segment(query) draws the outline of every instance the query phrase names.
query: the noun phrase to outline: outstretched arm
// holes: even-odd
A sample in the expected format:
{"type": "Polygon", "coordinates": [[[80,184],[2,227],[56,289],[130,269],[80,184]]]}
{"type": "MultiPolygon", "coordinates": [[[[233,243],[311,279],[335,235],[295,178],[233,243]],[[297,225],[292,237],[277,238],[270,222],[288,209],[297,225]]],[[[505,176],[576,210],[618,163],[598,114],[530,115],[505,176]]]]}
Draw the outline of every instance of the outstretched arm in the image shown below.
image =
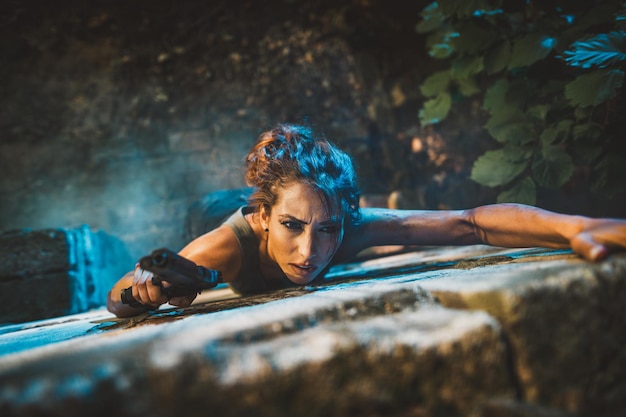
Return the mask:
{"type": "Polygon", "coordinates": [[[626,220],[621,219],[597,219],[580,216],[559,214],[534,207],[516,204],[501,204],[475,208],[466,212],[468,220],[474,227],[479,240],[486,244],[509,247],[522,247],[537,246],[555,248],[571,248],[578,254],[589,260],[600,260],[606,257],[610,252],[626,249],[626,220]]]}
{"type": "MultiPolygon", "coordinates": [[[[195,294],[188,296],[175,297],[169,300],[163,293],[161,287],[152,283],[153,274],[142,269],[137,265],[135,269],[125,275],[117,282],[109,293],[107,299],[107,309],[118,317],[131,317],[156,308],[167,302],[175,306],[186,307],[194,300],[195,294]],[[121,290],[132,287],[132,295],[141,305],[137,307],[132,307],[121,302],[121,290]]],[[[238,243],[231,229],[226,226],[222,226],[197,238],[180,251],[180,255],[201,266],[220,271],[224,282],[228,282],[234,279],[241,265],[241,251],[238,243]]],[[[170,285],[166,281],[162,281],[164,286],[170,285]]]]}
{"type": "Polygon", "coordinates": [[[507,247],[531,247],[570,248],[588,260],[600,260],[613,251],[626,249],[626,220],[612,219],[593,219],[588,217],[559,214],[534,207],[518,204],[496,204],[467,210],[449,211],[427,211],[372,209],[363,209],[363,218],[361,224],[350,231],[345,240],[344,254],[352,254],[371,246],[394,245],[453,245],[484,244],[507,247]]]}

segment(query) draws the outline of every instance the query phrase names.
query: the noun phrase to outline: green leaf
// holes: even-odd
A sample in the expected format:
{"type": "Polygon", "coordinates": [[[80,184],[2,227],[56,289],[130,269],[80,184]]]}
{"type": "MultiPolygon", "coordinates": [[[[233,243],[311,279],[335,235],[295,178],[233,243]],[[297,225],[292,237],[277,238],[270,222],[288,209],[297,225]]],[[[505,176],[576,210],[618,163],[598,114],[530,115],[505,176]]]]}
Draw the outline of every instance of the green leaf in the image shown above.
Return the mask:
{"type": "Polygon", "coordinates": [[[514,184],[511,188],[500,193],[497,198],[497,203],[518,203],[532,205],[536,205],[536,185],[530,176],[527,176],[514,184]]]}
{"type": "Polygon", "coordinates": [[[457,0],[440,0],[436,3],[438,3],[439,7],[442,12],[443,13],[448,16],[452,16],[456,14],[460,2],[457,0]]]}
{"type": "Polygon", "coordinates": [[[422,94],[427,97],[431,97],[435,96],[443,91],[447,90],[450,82],[451,77],[450,70],[436,72],[430,76],[424,81],[420,87],[422,94]]]}
{"type": "Polygon", "coordinates": [[[506,104],[506,95],[508,91],[509,87],[509,82],[505,79],[499,79],[486,91],[485,96],[483,102],[483,108],[491,113],[498,110],[503,108],[506,104]]]}
{"type": "Polygon", "coordinates": [[[544,147],[566,141],[569,137],[570,130],[574,122],[571,120],[562,120],[555,125],[547,126],[541,134],[540,137],[541,142],[544,147]]]}
{"type": "Polygon", "coordinates": [[[546,127],[540,136],[540,140],[542,144],[547,145],[553,144],[553,143],[557,141],[557,139],[558,133],[556,128],[554,127],[546,127]]]}
{"type": "Polygon", "coordinates": [[[548,114],[550,110],[552,110],[553,106],[548,104],[540,104],[528,108],[526,114],[536,119],[543,121],[545,121],[548,114]]]}
{"type": "Polygon", "coordinates": [[[623,86],[624,80],[624,72],[619,70],[597,70],[597,71],[579,76],[573,81],[566,85],[565,91],[565,95],[572,105],[577,106],[596,106],[612,98],[616,97],[619,89],[623,86]]]}
{"type": "Polygon", "coordinates": [[[552,188],[557,188],[568,182],[574,171],[574,165],[571,156],[557,146],[544,146],[540,155],[533,160],[532,169],[534,177],[540,186],[552,188]]]}
{"type": "Polygon", "coordinates": [[[534,131],[534,124],[526,118],[526,117],[518,108],[510,106],[505,106],[494,111],[485,126],[485,127],[494,139],[501,143],[508,143],[520,145],[526,144],[535,141],[537,137],[534,131]]]}
{"type": "Polygon", "coordinates": [[[483,50],[489,47],[494,41],[496,37],[495,30],[486,29],[471,22],[468,21],[459,23],[455,27],[458,34],[452,38],[452,44],[455,50],[462,53],[475,53],[483,50]]]}
{"type": "Polygon", "coordinates": [[[510,122],[510,123],[493,126],[488,128],[490,134],[500,143],[509,143],[522,145],[533,142],[536,138],[534,131],[534,125],[529,122],[510,122]]]}
{"type": "Polygon", "coordinates": [[[576,120],[588,120],[593,112],[593,108],[589,107],[579,107],[581,106],[575,107],[574,112],[574,113],[576,120]]]}
{"type": "Polygon", "coordinates": [[[474,164],[472,169],[471,178],[482,185],[493,187],[508,184],[525,170],[529,163],[529,152],[520,147],[512,146],[508,146],[498,150],[488,151],[477,159],[474,164]]]}
{"type": "Polygon", "coordinates": [[[504,69],[508,66],[511,59],[512,52],[511,49],[511,44],[509,40],[504,40],[487,51],[484,58],[484,66],[488,74],[494,74],[504,69]]]}
{"type": "Polygon", "coordinates": [[[587,68],[594,66],[604,68],[610,65],[626,60],[626,32],[620,31],[615,31],[608,34],[599,34],[591,38],[574,42],[570,47],[570,49],[564,52],[565,57],[564,59],[568,65],[576,67],[587,68]]]}
{"type": "Polygon", "coordinates": [[[468,79],[458,79],[454,81],[458,87],[459,91],[463,96],[468,97],[476,94],[481,92],[481,90],[476,82],[472,77],[468,79]]]}
{"type": "Polygon", "coordinates": [[[509,64],[509,69],[529,66],[538,61],[547,57],[556,44],[555,38],[549,36],[541,33],[529,33],[518,39],[514,42],[511,60],[509,64]]]}
{"type": "Polygon", "coordinates": [[[422,126],[438,123],[446,118],[451,107],[452,101],[450,94],[446,92],[442,92],[432,99],[425,102],[423,107],[419,112],[419,116],[422,126]]]}
{"type": "Polygon", "coordinates": [[[449,28],[441,28],[428,36],[425,43],[429,50],[429,55],[434,58],[443,59],[450,57],[455,51],[451,43],[451,39],[458,34],[449,28]]]}
{"type": "Polygon", "coordinates": [[[483,70],[483,56],[467,56],[465,57],[457,58],[452,64],[451,73],[453,78],[460,79],[466,79],[478,73],[483,70]]]}
{"type": "Polygon", "coordinates": [[[440,0],[438,2],[443,13],[450,16],[455,15],[459,17],[464,18],[480,15],[486,13],[493,12],[495,13],[501,6],[502,0],[440,0]]]}
{"type": "Polygon", "coordinates": [[[446,17],[441,11],[438,7],[438,3],[434,2],[427,6],[426,6],[420,14],[422,16],[422,20],[416,25],[416,31],[419,33],[427,33],[431,32],[435,30],[445,21],[446,17]]]}
{"type": "Polygon", "coordinates": [[[528,103],[536,96],[536,85],[535,81],[526,77],[523,77],[512,81],[509,86],[506,96],[506,104],[521,109],[526,108],[528,103]]]}
{"type": "Polygon", "coordinates": [[[572,130],[572,134],[574,141],[594,142],[598,140],[602,135],[604,131],[604,127],[600,124],[589,122],[590,123],[579,124],[574,126],[572,130]]]}
{"type": "Polygon", "coordinates": [[[445,59],[449,57],[454,53],[454,49],[450,45],[446,43],[439,43],[432,46],[429,51],[429,55],[433,58],[440,59],[445,59]]]}
{"type": "MultiPolygon", "coordinates": [[[[574,23],[567,29],[559,33],[559,38],[563,45],[563,51],[559,51],[562,53],[571,46],[571,44],[592,33],[597,33],[597,27],[607,27],[610,23],[615,21],[615,15],[621,8],[619,2],[609,1],[595,3],[583,13],[576,16],[574,23]]],[[[615,25],[616,29],[619,29],[619,25],[615,25]]]]}

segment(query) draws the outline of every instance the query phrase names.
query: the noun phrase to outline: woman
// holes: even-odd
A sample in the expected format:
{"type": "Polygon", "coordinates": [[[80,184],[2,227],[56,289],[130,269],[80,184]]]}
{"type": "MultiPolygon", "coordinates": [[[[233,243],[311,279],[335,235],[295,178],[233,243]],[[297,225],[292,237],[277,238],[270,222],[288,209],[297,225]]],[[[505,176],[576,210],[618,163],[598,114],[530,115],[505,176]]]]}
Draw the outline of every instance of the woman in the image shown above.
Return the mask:
{"type": "MultiPolygon", "coordinates": [[[[219,227],[195,239],[180,251],[180,255],[198,264],[220,272],[223,280],[239,293],[249,293],[310,283],[327,269],[331,263],[346,261],[368,247],[388,245],[456,245],[487,244],[506,247],[530,247],[571,248],[584,258],[594,261],[603,259],[609,252],[626,248],[626,220],[598,219],[558,214],[533,207],[515,204],[500,204],[455,211],[426,211],[375,209],[360,209],[356,174],[350,157],[328,141],[315,137],[311,129],[294,125],[281,125],[263,134],[246,158],[246,181],[254,189],[247,206],[238,210],[219,227]]],[[[107,303],[108,309],[119,317],[133,316],[168,302],[160,287],[151,283],[152,274],[138,267],[118,281],[109,294],[107,303]],[[120,292],[132,285],[132,296],[142,304],[138,308],[121,303],[120,292]]],[[[196,295],[169,299],[170,304],[186,308],[196,295]]]]}

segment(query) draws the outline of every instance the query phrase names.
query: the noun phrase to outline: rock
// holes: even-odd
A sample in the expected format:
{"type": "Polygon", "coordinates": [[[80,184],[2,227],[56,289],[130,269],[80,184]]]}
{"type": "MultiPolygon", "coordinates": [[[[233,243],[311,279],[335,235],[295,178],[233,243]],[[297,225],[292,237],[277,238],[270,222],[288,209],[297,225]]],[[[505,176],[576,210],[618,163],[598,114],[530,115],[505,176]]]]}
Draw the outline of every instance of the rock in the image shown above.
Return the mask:
{"type": "Polygon", "coordinates": [[[83,312],[105,304],[107,292],[116,280],[133,266],[122,242],[103,232],[93,232],[87,225],[73,228],[58,229],[8,231],[0,234],[0,323],[12,323],[35,320],[83,312]]]}
{"type": "Polygon", "coordinates": [[[536,262],[486,266],[452,277],[423,281],[422,286],[433,294],[445,307],[484,311],[495,317],[502,325],[512,350],[512,356],[523,397],[527,401],[546,405],[582,415],[611,415],[617,410],[626,410],[626,353],[623,348],[626,343],[625,323],[626,311],[626,280],[626,255],[615,255],[607,261],[595,264],[574,257],[536,262]]]}
{"type": "Polygon", "coordinates": [[[506,363],[507,355],[498,323],[485,313],[455,311],[436,306],[430,296],[414,285],[390,286],[381,281],[372,285],[337,286],[265,304],[208,314],[190,316],[174,322],[111,334],[107,337],[89,336],[0,358],[0,407],[6,415],[21,415],[27,413],[70,416],[83,415],[96,407],[103,413],[120,416],[148,413],[155,416],[180,415],[204,415],[207,409],[220,416],[266,415],[283,416],[299,415],[340,416],[385,414],[405,415],[407,408],[426,411],[432,415],[462,415],[477,407],[485,398],[513,396],[514,388],[506,363]]]}
{"type": "Polygon", "coordinates": [[[221,299],[200,302],[185,309],[165,308],[130,319],[107,318],[103,311],[23,326],[23,330],[0,328],[0,342],[5,352],[0,358],[0,409],[3,416],[42,415],[80,416],[97,408],[100,413],[119,416],[203,415],[209,412],[222,416],[273,415],[345,416],[352,415],[500,417],[504,416],[574,417],[622,415],[625,378],[623,374],[624,283],[626,255],[615,255],[603,262],[589,264],[567,250],[513,249],[472,246],[455,248],[427,248],[333,267],[321,284],[245,297],[223,294],[221,299]],[[58,342],[10,354],[10,347],[33,335],[36,329],[41,335],[59,333],[58,342]]]}
{"type": "Polygon", "coordinates": [[[546,407],[507,398],[497,398],[486,401],[477,416],[484,417],[574,417],[574,414],[558,409],[546,407]]]}

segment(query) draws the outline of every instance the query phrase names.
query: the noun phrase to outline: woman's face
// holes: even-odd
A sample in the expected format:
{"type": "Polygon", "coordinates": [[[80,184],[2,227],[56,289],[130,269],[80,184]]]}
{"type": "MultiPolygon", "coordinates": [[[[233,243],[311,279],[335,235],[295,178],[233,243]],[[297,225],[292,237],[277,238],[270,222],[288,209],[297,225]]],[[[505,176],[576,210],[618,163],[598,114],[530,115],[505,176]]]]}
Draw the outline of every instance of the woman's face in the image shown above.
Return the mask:
{"type": "Polygon", "coordinates": [[[308,185],[300,182],[293,182],[278,190],[276,203],[271,209],[271,214],[261,209],[261,221],[264,228],[268,229],[267,236],[267,253],[271,260],[277,264],[289,280],[297,284],[308,284],[324,270],[336,252],[343,238],[343,225],[341,219],[330,214],[326,205],[319,194],[308,185]]]}

